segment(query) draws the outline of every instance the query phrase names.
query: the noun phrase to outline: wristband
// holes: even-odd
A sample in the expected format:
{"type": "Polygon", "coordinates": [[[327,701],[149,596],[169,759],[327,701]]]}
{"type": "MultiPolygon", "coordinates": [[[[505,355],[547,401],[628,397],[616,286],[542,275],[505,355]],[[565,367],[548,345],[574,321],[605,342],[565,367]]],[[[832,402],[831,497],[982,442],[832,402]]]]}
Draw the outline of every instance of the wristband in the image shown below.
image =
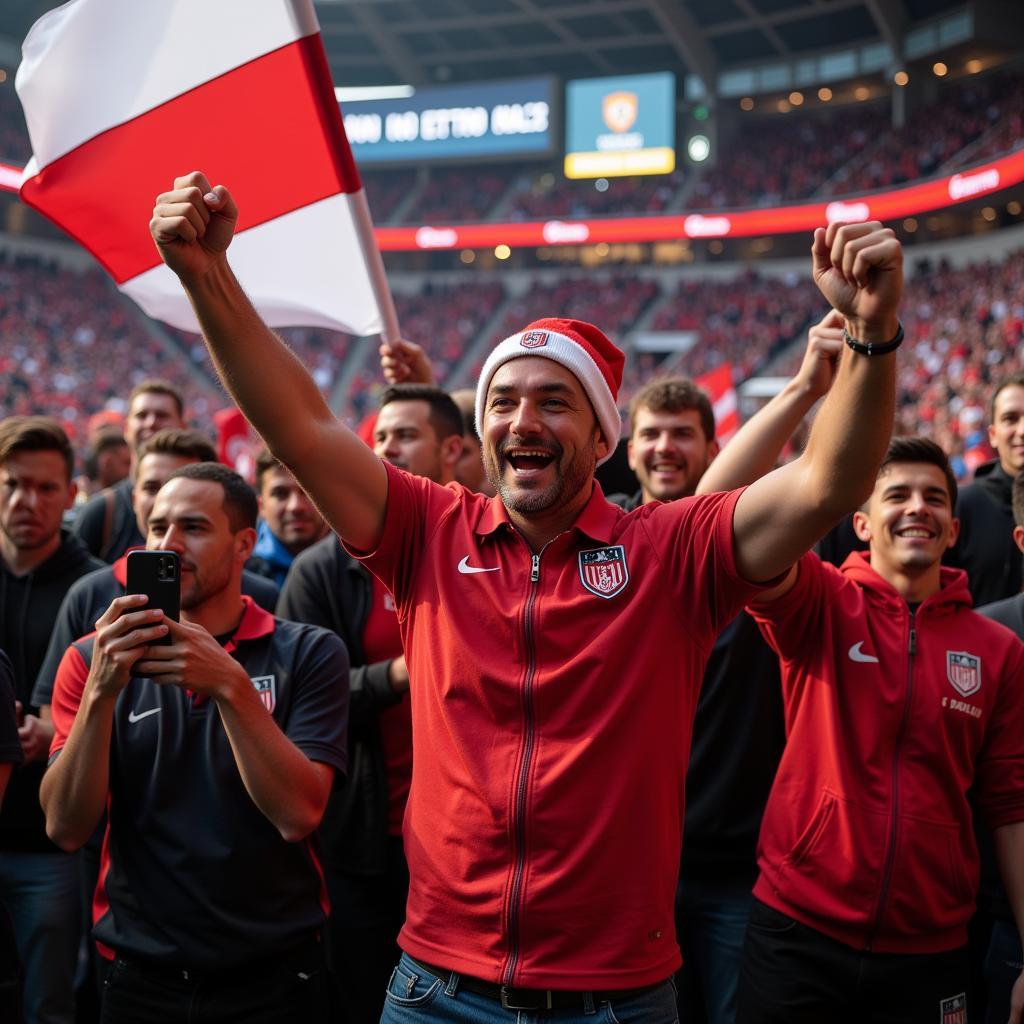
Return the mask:
{"type": "Polygon", "coordinates": [[[898,329],[896,335],[889,341],[878,344],[864,343],[852,337],[844,327],[844,341],[851,349],[861,355],[870,356],[884,355],[897,349],[902,343],[904,339],[904,331],[902,323],[898,323],[898,329]]]}

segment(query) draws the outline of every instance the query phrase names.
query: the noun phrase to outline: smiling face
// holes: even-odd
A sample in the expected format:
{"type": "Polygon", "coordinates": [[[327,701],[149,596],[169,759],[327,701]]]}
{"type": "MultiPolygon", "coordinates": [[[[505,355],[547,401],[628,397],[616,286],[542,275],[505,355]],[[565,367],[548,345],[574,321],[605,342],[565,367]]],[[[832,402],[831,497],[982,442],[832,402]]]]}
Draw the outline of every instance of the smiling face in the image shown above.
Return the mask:
{"type": "Polygon", "coordinates": [[[136,452],[142,444],[160,430],[169,427],[183,427],[184,425],[176,400],[169,394],[148,391],[137,394],[132,401],[125,423],[125,438],[136,452]]]}
{"type": "Polygon", "coordinates": [[[1024,386],[1012,384],[1003,388],[996,397],[993,409],[993,421],[988,430],[990,444],[997,450],[1001,466],[1008,475],[1015,476],[1024,470],[1024,386]]]}
{"type": "Polygon", "coordinates": [[[659,412],[642,406],[635,411],[632,434],[628,446],[628,462],[641,484],[643,502],[674,500],[694,494],[700,479],[718,450],[717,443],[706,438],[698,409],[659,412]]]}
{"type": "Polygon", "coordinates": [[[499,367],[490,381],[484,411],[483,457],[487,476],[509,511],[528,516],[564,510],[574,516],[587,502],[597,461],[608,453],[608,446],[598,426],[594,410],[578,379],[566,368],[550,359],[530,356],[512,359],[499,367]]]}
{"type": "Polygon", "coordinates": [[[872,567],[890,582],[902,577],[933,573],[937,584],[941,557],[955,543],[959,525],[953,514],[952,502],[946,477],[939,467],[928,463],[894,462],[886,466],[879,475],[866,508],[854,514],[854,527],[859,539],[869,542],[872,567]]]}

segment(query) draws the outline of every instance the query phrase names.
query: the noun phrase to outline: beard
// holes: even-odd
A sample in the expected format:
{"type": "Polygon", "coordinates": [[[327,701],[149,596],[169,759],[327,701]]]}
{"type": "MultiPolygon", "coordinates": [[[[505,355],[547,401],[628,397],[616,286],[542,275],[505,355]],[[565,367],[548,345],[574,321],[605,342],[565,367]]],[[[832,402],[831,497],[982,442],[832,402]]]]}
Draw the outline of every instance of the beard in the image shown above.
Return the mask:
{"type": "Polygon", "coordinates": [[[529,445],[534,448],[543,447],[551,457],[555,472],[555,479],[547,487],[534,488],[509,481],[504,471],[510,464],[505,454],[509,448],[522,446],[524,442],[509,438],[499,445],[496,452],[484,451],[484,465],[487,478],[508,510],[527,515],[540,513],[565,504],[584,489],[593,475],[596,464],[596,441],[592,436],[583,448],[578,449],[567,465],[563,465],[565,454],[564,447],[556,442],[529,445]]]}

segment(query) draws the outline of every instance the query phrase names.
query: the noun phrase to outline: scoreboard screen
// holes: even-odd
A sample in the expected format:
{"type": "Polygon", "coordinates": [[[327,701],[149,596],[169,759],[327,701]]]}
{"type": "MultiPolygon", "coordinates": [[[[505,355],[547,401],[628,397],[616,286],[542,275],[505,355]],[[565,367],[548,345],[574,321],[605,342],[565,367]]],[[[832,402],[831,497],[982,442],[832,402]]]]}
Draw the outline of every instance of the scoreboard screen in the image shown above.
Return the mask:
{"type": "Polygon", "coordinates": [[[564,171],[567,178],[591,178],[615,176],[671,173],[675,167],[675,76],[668,72],[640,75],[570,81],[566,88],[566,138],[564,171]]]}

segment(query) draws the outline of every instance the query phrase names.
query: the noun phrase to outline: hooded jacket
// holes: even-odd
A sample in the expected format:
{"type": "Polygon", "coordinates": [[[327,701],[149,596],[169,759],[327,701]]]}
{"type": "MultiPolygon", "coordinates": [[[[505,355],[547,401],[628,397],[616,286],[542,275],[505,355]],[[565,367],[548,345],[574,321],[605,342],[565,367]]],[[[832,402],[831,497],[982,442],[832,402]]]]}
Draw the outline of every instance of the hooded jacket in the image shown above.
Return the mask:
{"type": "Polygon", "coordinates": [[[919,605],[915,614],[892,586],[871,569],[865,553],[852,553],[839,570],[808,554],[800,561],[797,585],[779,600],[750,607],[770,645],[780,654],[788,741],[765,813],[757,856],[761,873],[753,894],[764,903],[849,946],[889,953],[922,954],[957,948],[966,942],[966,925],[974,910],[979,870],[968,788],[992,829],[1024,819],[1024,645],[1008,630],[972,611],[965,573],[943,568],[940,589],[919,605]]]}
{"type": "MultiPolygon", "coordinates": [[[[104,564],[91,555],[80,538],[62,530],[60,545],[53,555],[30,572],[18,577],[11,573],[0,559],[0,648],[7,652],[13,665],[15,697],[22,703],[25,713],[38,714],[38,707],[31,702],[33,685],[45,655],[51,632],[64,596],[74,581],[104,564]]],[[[51,851],[57,848],[46,838],[44,818],[39,802],[39,785],[46,765],[44,760],[18,766],[10,781],[0,814],[0,848],[27,851],[51,851]]]]}
{"type": "Polygon", "coordinates": [[[290,552],[270,528],[266,521],[261,519],[257,528],[257,539],[251,556],[246,565],[247,570],[260,575],[274,582],[279,588],[283,586],[295,556],[290,552]]]}
{"type": "Polygon", "coordinates": [[[1022,588],[1022,558],[1012,538],[1014,523],[1012,508],[1012,489],[1014,478],[1005,472],[998,459],[979,466],[973,482],[961,490],[957,504],[957,515],[960,520],[960,531],[957,543],[944,561],[949,565],[967,571],[973,603],[976,607],[1016,595],[1022,588]]]}

